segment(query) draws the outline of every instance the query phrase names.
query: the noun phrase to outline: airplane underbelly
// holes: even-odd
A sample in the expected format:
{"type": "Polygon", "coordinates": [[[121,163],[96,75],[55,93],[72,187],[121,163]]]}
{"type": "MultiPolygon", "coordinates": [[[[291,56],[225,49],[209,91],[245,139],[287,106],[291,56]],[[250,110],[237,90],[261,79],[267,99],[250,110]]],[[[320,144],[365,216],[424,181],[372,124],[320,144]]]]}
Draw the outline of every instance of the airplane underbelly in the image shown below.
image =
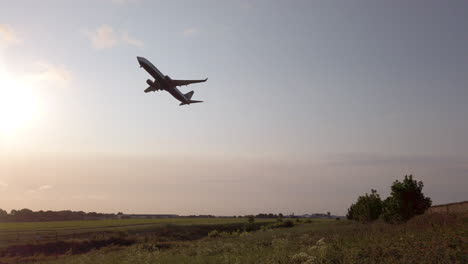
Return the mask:
{"type": "Polygon", "coordinates": [[[170,88],[166,90],[174,97],[181,102],[186,102],[186,98],[179,92],[181,91],[179,91],[174,88],[170,88]]]}

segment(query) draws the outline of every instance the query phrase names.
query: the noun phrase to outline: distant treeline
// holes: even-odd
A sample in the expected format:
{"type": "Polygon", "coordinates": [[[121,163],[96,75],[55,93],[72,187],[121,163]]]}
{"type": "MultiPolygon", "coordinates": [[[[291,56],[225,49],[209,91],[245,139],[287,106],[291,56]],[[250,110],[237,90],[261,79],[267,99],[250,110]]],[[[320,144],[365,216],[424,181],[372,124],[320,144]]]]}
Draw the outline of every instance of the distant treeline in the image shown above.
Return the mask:
{"type": "Polygon", "coordinates": [[[12,209],[10,213],[0,208],[0,222],[16,222],[39,221],[56,221],[79,220],[106,219],[115,218],[122,213],[114,214],[113,213],[109,214],[92,212],[74,211],[69,210],[57,211],[33,211],[29,209],[13,210],[12,209]]]}

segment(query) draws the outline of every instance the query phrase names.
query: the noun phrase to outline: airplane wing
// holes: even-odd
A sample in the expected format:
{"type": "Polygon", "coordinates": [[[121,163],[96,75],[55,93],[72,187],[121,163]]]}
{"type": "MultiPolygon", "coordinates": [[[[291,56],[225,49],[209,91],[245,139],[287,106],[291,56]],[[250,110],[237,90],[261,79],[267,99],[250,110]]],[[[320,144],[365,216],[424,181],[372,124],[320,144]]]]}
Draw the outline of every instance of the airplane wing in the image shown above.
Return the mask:
{"type": "Polygon", "coordinates": [[[171,80],[172,84],[174,84],[176,86],[183,86],[191,84],[196,83],[206,82],[208,78],[207,78],[203,80],[171,80]]]}

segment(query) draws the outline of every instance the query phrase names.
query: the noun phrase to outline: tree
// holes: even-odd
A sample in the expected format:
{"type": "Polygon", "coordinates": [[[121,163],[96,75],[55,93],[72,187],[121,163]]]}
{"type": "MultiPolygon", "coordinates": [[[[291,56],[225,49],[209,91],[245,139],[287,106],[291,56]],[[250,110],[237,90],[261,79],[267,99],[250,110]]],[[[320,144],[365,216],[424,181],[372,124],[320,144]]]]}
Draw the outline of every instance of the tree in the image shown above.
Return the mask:
{"type": "Polygon", "coordinates": [[[381,199],[379,195],[375,189],[371,189],[371,194],[365,194],[365,196],[360,196],[355,204],[352,204],[348,210],[347,218],[350,219],[359,221],[364,222],[369,222],[378,219],[382,212],[382,208],[383,204],[381,199]]]}
{"type": "Polygon", "coordinates": [[[2,209],[0,209],[0,221],[6,221],[8,216],[8,215],[7,211],[6,211],[2,209]]]}
{"type": "Polygon", "coordinates": [[[284,217],[282,213],[279,213],[277,220],[277,222],[283,222],[283,217],[284,217]]]}
{"type": "Polygon", "coordinates": [[[422,191],[424,185],[422,181],[413,180],[413,175],[405,175],[405,179],[401,182],[397,180],[394,182],[391,188],[391,195],[384,202],[383,219],[389,222],[397,222],[406,221],[416,215],[422,214],[431,206],[432,202],[429,197],[425,197],[422,191]]]}
{"type": "Polygon", "coordinates": [[[254,230],[255,228],[255,220],[253,215],[249,216],[248,217],[248,222],[244,224],[244,231],[249,232],[254,230]]]}

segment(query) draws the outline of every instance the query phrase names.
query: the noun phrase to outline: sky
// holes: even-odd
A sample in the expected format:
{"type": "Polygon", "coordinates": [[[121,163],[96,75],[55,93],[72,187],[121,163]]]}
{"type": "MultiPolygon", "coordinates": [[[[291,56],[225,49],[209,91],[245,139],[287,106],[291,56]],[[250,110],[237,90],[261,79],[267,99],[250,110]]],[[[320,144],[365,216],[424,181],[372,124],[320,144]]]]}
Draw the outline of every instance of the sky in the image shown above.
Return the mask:
{"type": "Polygon", "coordinates": [[[425,183],[424,192],[437,204],[467,200],[468,172],[468,22],[466,1],[360,1],[275,1],[249,0],[226,1],[72,0],[14,1],[0,0],[0,207],[7,210],[26,208],[34,210],[76,210],[106,212],[236,215],[258,213],[332,213],[342,216],[358,196],[375,189],[385,198],[393,182],[409,173],[425,183]],[[183,107],[166,92],[145,94],[147,73],[139,67],[136,56],[144,56],[172,79],[210,79],[205,83],[182,87],[181,92],[195,91],[193,99],[205,102],[183,107]]]}

